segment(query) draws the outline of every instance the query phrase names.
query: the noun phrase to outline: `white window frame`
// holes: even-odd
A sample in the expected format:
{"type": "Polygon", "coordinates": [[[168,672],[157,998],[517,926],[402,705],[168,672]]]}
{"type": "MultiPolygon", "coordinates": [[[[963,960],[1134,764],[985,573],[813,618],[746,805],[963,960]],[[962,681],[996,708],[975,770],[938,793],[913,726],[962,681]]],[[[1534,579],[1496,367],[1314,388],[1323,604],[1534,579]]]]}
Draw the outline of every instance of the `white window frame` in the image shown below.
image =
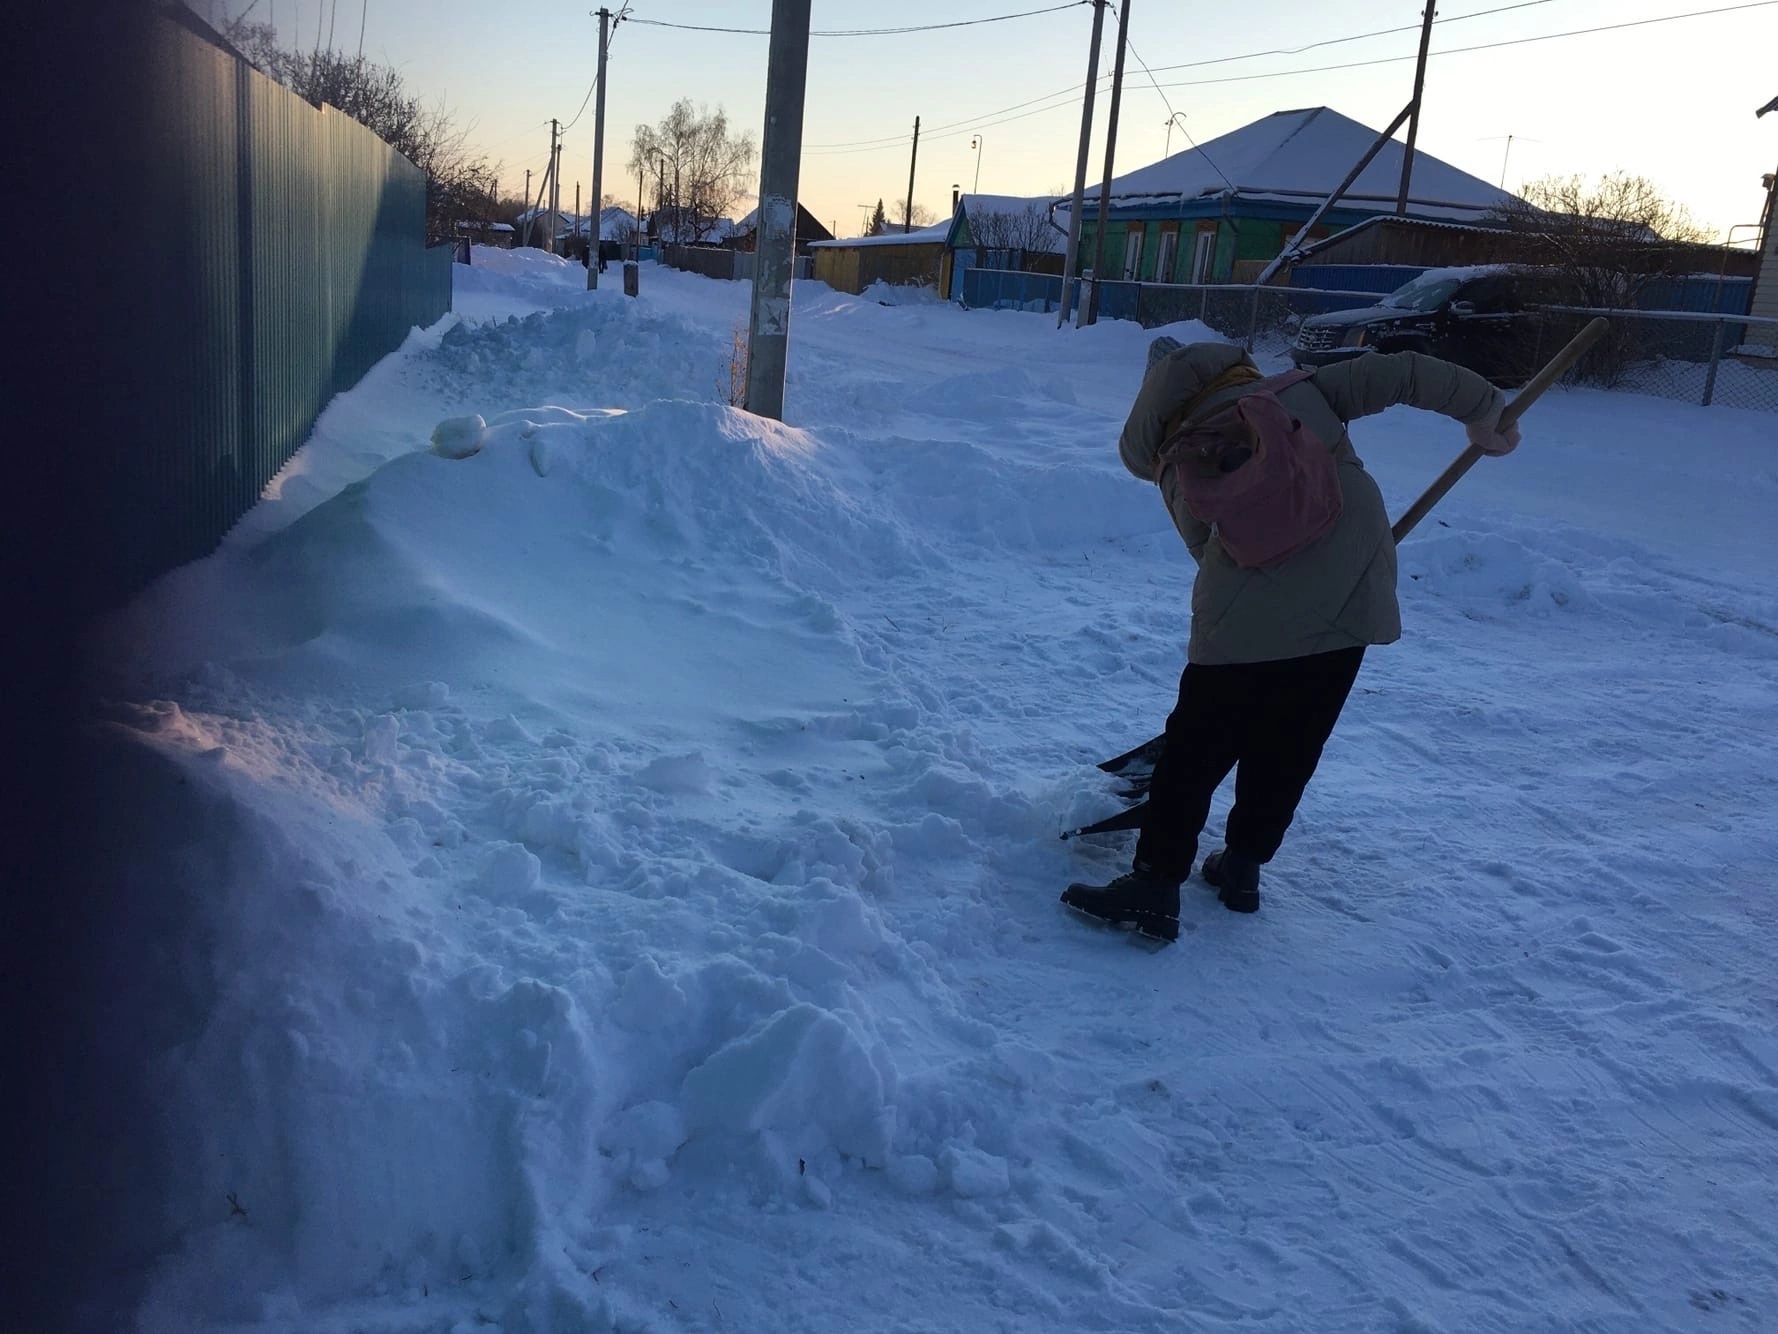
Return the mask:
{"type": "Polygon", "coordinates": [[[1123,281],[1135,281],[1139,278],[1142,255],[1145,244],[1146,230],[1142,228],[1131,226],[1127,232],[1122,275],[1123,281]]]}
{"type": "Polygon", "coordinates": [[[1154,280],[1159,283],[1170,283],[1173,277],[1172,271],[1177,257],[1178,230],[1170,228],[1161,232],[1154,280]]]}
{"type": "Polygon", "coordinates": [[[1198,231],[1194,247],[1192,277],[1192,282],[1200,284],[1207,282],[1214,265],[1217,234],[1216,230],[1198,231]]]}

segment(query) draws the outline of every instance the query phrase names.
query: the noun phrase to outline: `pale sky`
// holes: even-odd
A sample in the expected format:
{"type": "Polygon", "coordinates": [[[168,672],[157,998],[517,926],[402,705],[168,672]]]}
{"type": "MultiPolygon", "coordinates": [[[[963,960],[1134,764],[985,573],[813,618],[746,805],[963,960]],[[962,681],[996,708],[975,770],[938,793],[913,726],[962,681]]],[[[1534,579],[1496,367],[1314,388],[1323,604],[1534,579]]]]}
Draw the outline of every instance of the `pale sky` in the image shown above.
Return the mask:
{"type": "MultiPolygon", "coordinates": [[[[1429,153],[1510,190],[1542,175],[1626,171],[1649,177],[1721,237],[1732,224],[1757,223],[1764,198],[1760,176],[1778,169],[1778,114],[1753,114],[1778,94],[1778,3],[1712,0],[1448,0],[1437,10],[1418,145],[1429,153]],[[1456,49],[1711,10],[1726,12],[1461,54],[1456,49]]],[[[858,235],[866,207],[881,197],[893,217],[906,194],[913,118],[922,118],[914,198],[938,214],[948,213],[953,184],[998,194],[1039,194],[1072,182],[1092,10],[1083,2],[1052,13],[936,32],[811,39],[800,194],[806,207],[840,235],[858,235]]],[[[1171,0],[1131,0],[1130,44],[1161,86],[1128,60],[1115,163],[1119,175],[1166,155],[1169,110],[1183,114],[1169,140],[1175,152],[1274,112],[1323,104],[1379,130],[1410,100],[1420,15],[1418,0],[1363,4],[1260,0],[1214,5],[1171,0]],[[1398,27],[1389,35],[1301,48],[1398,27]],[[1334,71],[1315,68],[1363,61],[1388,61],[1334,71]],[[1299,53],[1228,59],[1287,47],[1299,53]]],[[[519,194],[527,167],[539,176],[547,162],[549,117],[573,124],[563,139],[564,207],[590,199],[593,104],[581,109],[596,67],[597,0],[523,0],[188,0],[201,13],[273,21],[289,44],[332,44],[367,56],[401,69],[412,91],[446,103],[500,168],[502,193],[519,194]]],[[[768,37],[650,27],[641,21],[769,29],[771,0],[632,0],[631,19],[614,30],[607,97],[605,190],[629,204],[638,188],[626,166],[635,125],[658,120],[678,97],[725,110],[733,127],[761,136],[768,37]]],[[[1058,0],[902,0],[890,5],[814,0],[815,30],[945,23],[1048,8],[1058,0]]],[[[1088,182],[1100,179],[1117,5],[1108,12],[1088,182]]]]}

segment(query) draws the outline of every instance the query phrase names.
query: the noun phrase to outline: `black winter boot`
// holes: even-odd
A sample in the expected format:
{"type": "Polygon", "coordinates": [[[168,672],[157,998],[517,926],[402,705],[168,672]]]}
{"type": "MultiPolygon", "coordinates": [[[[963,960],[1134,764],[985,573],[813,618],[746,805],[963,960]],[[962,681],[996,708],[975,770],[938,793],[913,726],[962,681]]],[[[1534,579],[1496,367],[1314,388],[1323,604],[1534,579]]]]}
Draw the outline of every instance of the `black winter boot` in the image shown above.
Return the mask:
{"type": "Polygon", "coordinates": [[[1143,935],[1165,942],[1173,942],[1178,938],[1179,882],[1133,870],[1102,886],[1073,883],[1060,896],[1064,904],[1090,917],[1109,924],[1130,925],[1143,935]]]}
{"type": "Polygon", "coordinates": [[[1209,855],[1204,861],[1201,872],[1205,881],[1219,891],[1219,900],[1227,908],[1235,912],[1253,913],[1259,909],[1259,863],[1225,848],[1209,855]]]}

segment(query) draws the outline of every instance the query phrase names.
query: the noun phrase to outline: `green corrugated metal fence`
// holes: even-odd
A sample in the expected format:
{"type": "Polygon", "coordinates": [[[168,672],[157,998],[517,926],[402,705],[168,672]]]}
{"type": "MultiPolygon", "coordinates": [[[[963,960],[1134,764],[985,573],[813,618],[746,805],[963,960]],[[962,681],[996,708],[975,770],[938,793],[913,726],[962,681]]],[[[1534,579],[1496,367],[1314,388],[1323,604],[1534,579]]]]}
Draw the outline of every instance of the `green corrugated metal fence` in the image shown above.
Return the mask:
{"type": "Polygon", "coordinates": [[[318,110],[227,52],[169,21],[155,24],[157,95],[149,108],[152,196],[127,209],[122,242],[139,254],[138,282],[116,295],[116,317],[149,373],[135,378],[148,388],[139,409],[158,425],[152,446],[111,462],[98,496],[112,537],[103,580],[115,599],[213,549],[305,439],[331,396],[352,386],[415,327],[432,325],[451,308],[450,246],[425,247],[425,175],[369,131],[330,107],[318,110]]]}

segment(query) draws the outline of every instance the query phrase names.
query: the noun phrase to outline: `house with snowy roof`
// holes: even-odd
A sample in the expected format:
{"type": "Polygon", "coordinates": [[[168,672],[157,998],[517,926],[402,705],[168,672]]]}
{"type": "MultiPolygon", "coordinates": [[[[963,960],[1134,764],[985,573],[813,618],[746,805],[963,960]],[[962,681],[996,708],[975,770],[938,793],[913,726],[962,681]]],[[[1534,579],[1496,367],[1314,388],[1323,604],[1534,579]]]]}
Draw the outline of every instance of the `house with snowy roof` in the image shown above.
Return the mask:
{"type": "MultiPolygon", "coordinates": [[[[834,240],[833,233],[813,216],[801,202],[796,205],[795,252],[800,255],[807,254],[809,247],[813,242],[834,240]]],[[[750,252],[755,250],[758,212],[756,207],[734,223],[732,230],[722,243],[730,248],[750,252]]]]}
{"type": "Polygon", "coordinates": [[[884,234],[811,243],[809,249],[814,258],[814,277],[838,291],[859,294],[878,281],[897,286],[918,285],[939,290],[949,253],[947,241],[954,220],[947,218],[937,223],[907,232],[891,230],[884,234]]]}
{"type": "MultiPolygon", "coordinates": [[[[1250,282],[1273,259],[1377,140],[1380,132],[1324,106],[1279,112],[1110,181],[1105,274],[1108,278],[1160,282],[1250,282]]],[[[1509,193],[1422,150],[1415,151],[1406,211],[1409,218],[1476,224],[1514,198],[1509,193]]],[[[1309,240],[1330,236],[1367,218],[1395,212],[1406,148],[1391,138],[1311,232],[1309,240]]],[[[1083,212],[1080,268],[1090,268],[1095,254],[1099,188],[1087,190],[1083,212]]],[[[1055,210],[1058,224],[1068,225],[1068,204],[1055,210]]]]}
{"type": "Polygon", "coordinates": [[[957,196],[946,242],[948,252],[943,266],[941,287],[953,301],[961,298],[965,272],[975,267],[1061,274],[1066,246],[1066,231],[1051,220],[1058,201],[1056,196],[1020,197],[968,193],[957,196]]]}

